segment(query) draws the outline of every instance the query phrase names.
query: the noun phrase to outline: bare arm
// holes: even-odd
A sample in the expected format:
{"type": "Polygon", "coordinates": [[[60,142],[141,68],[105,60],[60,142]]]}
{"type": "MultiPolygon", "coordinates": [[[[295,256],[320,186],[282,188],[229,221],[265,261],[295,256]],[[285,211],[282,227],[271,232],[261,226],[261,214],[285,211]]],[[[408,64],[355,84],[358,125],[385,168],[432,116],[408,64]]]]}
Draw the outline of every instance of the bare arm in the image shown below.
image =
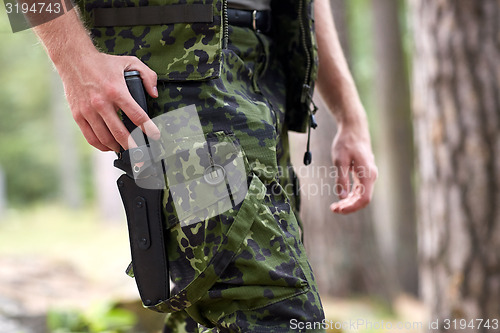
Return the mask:
{"type": "Polygon", "coordinates": [[[315,0],[316,27],[319,57],[319,71],[317,83],[318,88],[328,107],[335,117],[338,123],[338,131],[332,145],[332,160],[337,169],[339,176],[336,181],[341,187],[340,201],[332,204],[330,208],[333,212],[347,214],[358,210],[364,207],[371,201],[373,186],[377,176],[377,171],[371,147],[370,136],[365,111],[362,105],[339,42],[331,13],[330,5],[328,0],[315,0]],[[354,183],[351,188],[348,171],[351,173],[354,183]]]}
{"type": "Polygon", "coordinates": [[[143,125],[150,136],[159,137],[159,131],[139,105],[133,99],[129,93],[123,75],[124,71],[131,70],[136,70],[140,72],[147,92],[153,97],[158,97],[156,82],[157,78],[156,74],[137,58],[129,56],[113,56],[99,52],[94,46],[87,32],[81,22],[75,9],[53,20],[38,26],[33,29],[43,43],[63,82],[67,98],[74,118],[88,142],[95,147],[103,151],[113,150],[118,152],[120,147],[128,148],[128,132],[117,114],[118,109],[122,109],[136,125],[143,125]]]}

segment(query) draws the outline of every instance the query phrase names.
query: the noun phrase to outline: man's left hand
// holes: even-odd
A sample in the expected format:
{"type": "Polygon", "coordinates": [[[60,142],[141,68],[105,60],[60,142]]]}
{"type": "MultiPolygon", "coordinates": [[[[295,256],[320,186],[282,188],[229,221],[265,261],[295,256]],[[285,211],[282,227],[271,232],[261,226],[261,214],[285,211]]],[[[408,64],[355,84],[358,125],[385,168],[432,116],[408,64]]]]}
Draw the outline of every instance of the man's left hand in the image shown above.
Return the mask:
{"type": "Polygon", "coordinates": [[[340,201],[333,203],[330,207],[333,213],[348,214],[357,211],[368,205],[371,200],[375,181],[377,177],[378,173],[371,147],[369,136],[366,129],[362,127],[348,126],[341,124],[333,142],[331,152],[334,165],[337,169],[337,178],[336,180],[340,201]],[[351,187],[351,177],[353,182],[351,187]]]}

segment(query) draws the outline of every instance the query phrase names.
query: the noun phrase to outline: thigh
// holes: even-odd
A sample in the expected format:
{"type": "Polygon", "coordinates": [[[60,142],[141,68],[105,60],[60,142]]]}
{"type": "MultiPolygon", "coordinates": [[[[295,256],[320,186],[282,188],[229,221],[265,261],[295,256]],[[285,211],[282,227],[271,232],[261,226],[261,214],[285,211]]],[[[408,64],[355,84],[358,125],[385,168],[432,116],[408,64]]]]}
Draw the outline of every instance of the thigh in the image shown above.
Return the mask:
{"type": "Polygon", "coordinates": [[[239,251],[209,292],[194,306],[187,311],[210,327],[214,327],[221,332],[291,332],[290,325],[291,320],[305,322],[322,322],[324,316],[316,284],[302,243],[299,238],[299,228],[288,200],[279,184],[275,182],[268,188],[260,210],[256,211],[258,217],[253,224],[239,251]]]}
{"type": "MultiPolygon", "coordinates": [[[[259,63],[260,55],[265,54],[263,45],[254,32],[242,28],[235,29],[230,35],[232,39],[228,49],[223,50],[223,64],[219,78],[207,81],[163,82],[158,85],[160,98],[150,102],[150,107],[156,115],[173,114],[173,110],[194,104],[196,121],[200,124],[202,135],[197,138],[187,139],[192,147],[202,147],[204,140],[215,133],[219,139],[218,144],[226,143],[237,146],[237,153],[241,155],[248,178],[256,177],[257,188],[267,188],[276,180],[278,173],[277,147],[279,127],[276,110],[261,92],[257,83],[263,75],[265,63],[259,63]]],[[[182,224],[179,218],[179,206],[171,187],[165,191],[164,201],[167,230],[166,240],[169,251],[169,262],[173,280],[181,289],[187,286],[203,272],[219,250],[229,230],[235,228],[235,218],[242,220],[238,203],[231,209],[216,216],[191,225],[182,224]]],[[[175,181],[185,185],[187,200],[198,201],[216,194],[197,190],[194,183],[187,180],[190,168],[196,171],[200,153],[194,148],[186,153],[182,152],[168,163],[167,168],[180,168],[175,181]]],[[[180,126],[191,127],[186,125],[189,120],[174,119],[172,127],[166,131],[178,131],[180,126]]],[[[244,223],[254,223],[246,217],[244,223]]],[[[246,236],[240,234],[241,241],[246,236]]],[[[222,158],[227,156],[216,156],[222,158]]]]}
{"type": "MultiPolygon", "coordinates": [[[[181,225],[177,218],[172,197],[166,190],[165,209],[167,228],[166,239],[172,279],[180,289],[192,285],[193,281],[205,278],[205,272],[216,263],[224,262],[216,268],[218,277],[203,296],[194,300],[187,297],[182,302],[187,313],[205,326],[234,331],[253,331],[244,322],[262,326],[271,325],[285,327],[289,319],[306,320],[320,320],[323,315],[316,285],[300,237],[299,225],[293,211],[291,198],[284,190],[287,179],[280,174],[278,164],[289,164],[288,151],[283,149],[281,144],[287,136],[283,132],[284,102],[283,73],[275,65],[270,54],[270,41],[251,32],[236,28],[230,47],[223,52],[223,66],[220,78],[203,82],[163,83],[158,86],[160,94],[158,99],[150,102],[150,108],[158,115],[194,103],[204,135],[219,133],[230,133],[239,146],[244,157],[247,174],[251,180],[248,194],[243,202],[220,215],[191,225],[181,225]],[[240,243],[224,253],[225,245],[233,242],[240,243]],[[234,233],[234,229],[245,229],[245,233],[234,233]],[[255,319],[247,321],[241,319],[248,315],[255,319]],[[219,257],[230,258],[226,262],[219,257]],[[268,58],[262,63],[262,56],[268,58]]],[[[189,157],[182,156],[178,160],[181,166],[189,157]]]]}
{"type": "Polygon", "coordinates": [[[203,332],[272,332],[274,333],[281,332],[299,333],[302,332],[325,332],[323,322],[324,316],[322,311],[321,304],[314,301],[315,296],[311,293],[304,293],[261,308],[250,310],[239,310],[229,315],[222,318],[218,323],[218,327],[210,329],[200,327],[198,331],[203,332]]]}

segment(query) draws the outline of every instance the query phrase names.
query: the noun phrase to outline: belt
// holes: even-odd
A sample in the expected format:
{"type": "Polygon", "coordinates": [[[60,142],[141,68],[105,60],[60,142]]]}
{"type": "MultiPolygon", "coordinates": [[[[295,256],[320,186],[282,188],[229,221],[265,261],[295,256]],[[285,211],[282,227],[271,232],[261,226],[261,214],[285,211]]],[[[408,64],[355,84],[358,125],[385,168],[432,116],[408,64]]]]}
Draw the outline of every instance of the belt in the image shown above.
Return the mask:
{"type": "Polygon", "coordinates": [[[260,11],[254,10],[242,10],[229,8],[227,11],[228,21],[229,24],[232,25],[249,28],[255,31],[265,33],[269,33],[271,29],[271,10],[260,11]]]}
{"type": "MultiPolygon", "coordinates": [[[[211,5],[196,4],[192,5],[182,5],[158,6],[130,7],[116,8],[95,8],[93,11],[94,27],[129,26],[179,23],[212,22],[212,10],[211,5]]],[[[269,33],[271,29],[271,11],[243,10],[233,9],[227,9],[228,23],[232,25],[249,28],[259,32],[269,33]]]]}

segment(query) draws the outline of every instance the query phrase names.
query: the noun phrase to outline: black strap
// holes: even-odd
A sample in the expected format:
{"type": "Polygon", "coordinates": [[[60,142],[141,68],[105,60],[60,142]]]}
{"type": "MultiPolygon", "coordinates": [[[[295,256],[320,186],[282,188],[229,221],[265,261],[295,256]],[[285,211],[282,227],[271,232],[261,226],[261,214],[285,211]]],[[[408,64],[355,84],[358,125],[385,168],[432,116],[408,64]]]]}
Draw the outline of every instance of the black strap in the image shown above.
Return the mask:
{"type": "Polygon", "coordinates": [[[266,33],[271,30],[271,11],[256,11],[242,10],[230,8],[227,10],[228,20],[229,24],[232,25],[249,28],[255,31],[266,33]]]}
{"type": "Polygon", "coordinates": [[[169,280],[168,259],[166,253],[163,223],[164,219],[162,207],[163,190],[150,190],[138,186],[134,179],[124,174],[119,178],[117,182],[119,190],[124,206],[126,212],[132,260],[133,271],[140,295],[144,305],[148,306],[152,306],[168,299],[170,295],[169,280]]]}
{"type": "Polygon", "coordinates": [[[136,7],[114,8],[97,8],[93,9],[94,27],[100,27],[126,26],[149,25],[155,25],[179,23],[208,23],[213,22],[213,10],[211,4],[179,4],[175,5],[154,6],[136,7]]]}

